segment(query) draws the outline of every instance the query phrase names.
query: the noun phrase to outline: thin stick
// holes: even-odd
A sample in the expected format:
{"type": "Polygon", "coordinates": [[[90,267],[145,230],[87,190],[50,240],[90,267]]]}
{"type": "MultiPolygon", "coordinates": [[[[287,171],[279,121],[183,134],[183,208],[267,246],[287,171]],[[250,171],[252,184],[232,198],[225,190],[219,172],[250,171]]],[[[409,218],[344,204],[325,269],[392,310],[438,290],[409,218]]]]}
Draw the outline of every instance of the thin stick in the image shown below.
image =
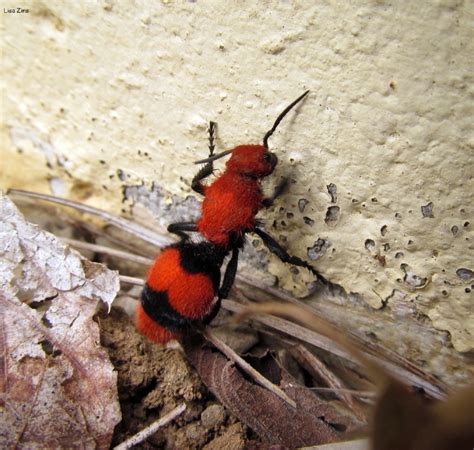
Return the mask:
{"type": "Polygon", "coordinates": [[[77,240],[74,239],[64,238],[61,237],[60,240],[65,243],[75,248],[80,249],[88,250],[103,254],[109,255],[148,266],[153,263],[153,259],[148,258],[137,255],[127,252],[115,249],[107,246],[99,245],[77,240]]]}
{"type": "MultiPolygon", "coordinates": [[[[350,354],[334,344],[332,340],[316,332],[299,325],[278,317],[266,315],[259,315],[257,316],[252,316],[250,320],[257,321],[286,334],[292,337],[320,348],[350,361],[356,364],[359,364],[357,360],[350,355],[350,354]]],[[[248,305],[243,305],[231,300],[222,300],[222,306],[226,309],[235,313],[241,313],[247,309],[248,305]]]]}
{"type": "Polygon", "coordinates": [[[79,211],[100,217],[106,222],[132,234],[140,238],[145,241],[160,247],[168,245],[172,242],[171,239],[160,236],[152,230],[137,224],[131,221],[99,209],[70,200],[50,195],[37,193],[29,191],[14,189],[9,189],[7,194],[12,194],[20,196],[38,199],[58,204],[75,209],[79,211]]]}
{"type": "Polygon", "coordinates": [[[232,361],[255,380],[259,384],[279,397],[288,404],[294,408],[296,408],[296,403],[280,388],[263,376],[244,360],[233,350],[218,338],[207,328],[202,332],[204,337],[223,353],[226,357],[232,361]]]}
{"type": "MultiPolygon", "coordinates": [[[[437,379],[394,351],[381,345],[362,338],[348,330],[343,332],[360,345],[366,353],[369,353],[374,360],[385,360],[395,371],[400,379],[406,378],[415,385],[423,388],[427,393],[435,398],[442,399],[446,398],[447,386],[442,381],[437,379]]],[[[326,311],[318,309],[317,305],[310,306],[276,288],[265,286],[260,282],[252,277],[241,277],[237,276],[237,280],[242,282],[254,288],[257,287],[267,293],[287,302],[301,307],[307,310],[309,314],[315,313],[330,321],[326,311]]],[[[385,368],[390,371],[388,367],[385,368]]]]}
{"type": "Polygon", "coordinates": [[[119,279],[121,283],[130,284],[138,286],[143,286],[145,285],[145,281],[141,278],[134,277],[122,275],[119,275],[119,279]]]}
{"type": "Polygon", "coordinates": [[[125,441],[114,448],[114,450],[126,450],[134,446],[139,444],[152,435],[160,428],[166,425],[184,412],[187,406],[183,403],[177,407],[170,412],[158,420],[154,422],[135,435],[125,441]]]}
{"type": "MultiPolygon", "coordinates": [[[[252,316],[251,320],[257,321],[282,332],[292,337],[316,346],[343,358],[360,365],[359,361],[348,352],[342,349],[329,338],[312,330],[281,318],[269,315],[265,316],[252,316]]],[[[423,378],[418,374],[398,365],[392,361],[385,360],[376,355],[366,353],[365,358],[376,362],[385,368],[387,372],[400,381],[423,388],[428,394],[437,399],[445,399],[447,394],[436,385],[423,378]]],[[[222,300],[222,306],[226,309],[236,313],[240,313],[244,311],[246,307],[236,302],[229,300],[222,300]]],[[[317,313],[314,310],[313,314],[317,313]]]]}
{"type": "Polygon", "coordinates": [[[318,357],[302,345],[298,343],[298,345],[290,349],[290,353],[303,368],[306,369],[313,378],[320,379],[330,388],[341,401],[345,403],[348,408],[352,410],[355,415],[360,419],[366,421],[365,416],[355,401],[351,394],[346,391],[348,391],[343,383],[318,357]]]}
{"type": "Polygon", "coordinates": [[[309,387],[308,389],[313,390],[311,391],[332,392],[336,393],[339,392],[343,392],[348,393],[354,396],[368,398],[373,398],[377,396],[377,392],[373,391],[349,389],[336,388],[326,387],[309,387]]]}

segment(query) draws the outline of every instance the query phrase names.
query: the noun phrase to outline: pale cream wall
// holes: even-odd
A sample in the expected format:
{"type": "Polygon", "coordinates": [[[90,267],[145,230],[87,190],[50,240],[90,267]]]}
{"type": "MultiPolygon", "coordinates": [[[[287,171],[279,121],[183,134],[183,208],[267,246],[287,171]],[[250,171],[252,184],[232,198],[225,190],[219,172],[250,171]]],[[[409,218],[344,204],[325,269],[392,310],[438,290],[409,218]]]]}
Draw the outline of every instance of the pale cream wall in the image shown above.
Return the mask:
{"type": "MultiPolygon", "coordinates": [[[[319,237],[332,244],[315,264],[332,281],[361,296],[376,308],[383,302],[410,302],[429,317],[436,328],[449,331],[457,351],[474,350],[474,324],[472,279],[464,280],[455,272],[462,268],[473,270],[473,75],[472,71],[474,8],[471,1],[249,2],[201,1],[194,2],[174,1],[56,1],[23,3],[28,13],[2,13],[2,102],[1,187],[18,187],[58,194],[117,212],[122,208],[122,187],[155,183],[164,197],[158,206],[168,208],[171,201],[180,202],[190,193],[189,182],[196,169],[191,161],[206,156],[206,125],[210,119],[219,122],[218,148],[225,149],[244,143],[258,143],[280,110],[307,88],[312,92],[300,108],[283,122],[270,144],[281,160],[276,175],[290,174],[295,182],[275,209],[266,213],[268,229],[277,237],[286,236],[290,251],[303,256],[319,237]],[[326,224],[326,210],[331,206],[340,207],[338,220],[326,224]],[[332,204],[326,185],[337,185],[337,202],[332,204]],[[432,217],[423,217],[421,207],[433,202],[432,217]],[[297,206],[300,199],[309,201],[302,213],[297,206]]],[[[290,289],[295,284],[286,267],[273,260],[268,269],[281,277],[280,284],[290,289]]],[[[2,0],[2,8],[18,7],[18,2],[2,0]]]]}

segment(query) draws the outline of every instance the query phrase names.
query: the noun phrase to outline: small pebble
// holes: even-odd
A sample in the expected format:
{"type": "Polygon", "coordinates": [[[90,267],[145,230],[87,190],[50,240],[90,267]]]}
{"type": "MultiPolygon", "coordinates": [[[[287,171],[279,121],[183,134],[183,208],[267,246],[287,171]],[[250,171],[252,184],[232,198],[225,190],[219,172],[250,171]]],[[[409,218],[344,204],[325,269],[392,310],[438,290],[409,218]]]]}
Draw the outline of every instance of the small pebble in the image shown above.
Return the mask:
{"type": "Polygon", "coordinates": [[[225,410],[223,406],[217,404],[213,404],[204,410],[201,416],[201,422],[204,427],[209,428],[216,427],[220,425],[224,422],[226,418],[226,414],[225,410]]]}

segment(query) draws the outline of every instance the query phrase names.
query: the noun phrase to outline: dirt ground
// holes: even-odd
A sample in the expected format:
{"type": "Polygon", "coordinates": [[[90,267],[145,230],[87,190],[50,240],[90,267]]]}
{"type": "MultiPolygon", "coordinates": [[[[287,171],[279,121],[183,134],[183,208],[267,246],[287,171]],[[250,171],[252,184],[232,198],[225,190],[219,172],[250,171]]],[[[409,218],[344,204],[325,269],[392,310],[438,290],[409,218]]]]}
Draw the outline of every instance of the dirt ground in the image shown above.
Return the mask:
{"type": "Polygon", "coordinates": [[[122,309],[114,307],[109,315],[102,314],[97,318],[101,331],[101,343],[107,350],[118,375],[119,398],[122,412],[122,420],[115,430],[112,446],[119,444],[183,402],[188,405],[186,411],[173,422],[149,438],[136,448],[147,449],[188,449],[227,450],[240,449],[252,442],[251,431],[228,412],[212,395],[202,383],[179,349],[160,347],[148,341],[137,332],[131,319],[122,309]]]}

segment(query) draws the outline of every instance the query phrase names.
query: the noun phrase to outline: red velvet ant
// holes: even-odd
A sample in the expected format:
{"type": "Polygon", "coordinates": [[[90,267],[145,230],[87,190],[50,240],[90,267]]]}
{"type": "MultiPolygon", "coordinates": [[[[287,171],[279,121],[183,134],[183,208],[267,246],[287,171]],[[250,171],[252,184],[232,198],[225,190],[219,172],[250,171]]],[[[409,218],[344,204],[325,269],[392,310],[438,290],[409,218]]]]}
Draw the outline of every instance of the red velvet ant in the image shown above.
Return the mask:
{"type": "Polygon", "coordinates": [[[137,309],[137,327],[139,331],[153,341],[160,343],[164,343],[172,339],[180,339],[185,331],[194,325],[210,322],[217,313],[219,308],[218,304],[212,305],[214,298],[222,293],[219,289],[221,275],[220,269],[227,251],[208,242],[193,243],[187,240],[181,240],[180,242],[164,249],[157,258],[149,270],[146,284],[141,296],[141,303],[137,309]]]}
{"type": "Polygon", "coordinates": [[[183,238],[180,242],[165,249],[158,257],[149,271],[146,285],[142,293],[142,299],[137,311],[137,328],[152,340],[163,343],[174,338],[180,338],[189,327],[201,323],[209,323],[219,311],[221,298],[226,298],[234,281],[237,269],[239,250],[243,245],[246,232],[255,232],[270,250],[276,254],[282,261],[307,268],[323,280],[313,267],[299,258],[290,255],[268,234],[259,226],[255,217],[260,209],[271,205],[275,199],[285,189],[286,181],[277,186],[272,197],[264,199],[261,187],[262,178],[272,173],[278,161],[276,155],[268,151],[268,140],[286,114],[307,95],[308,90],[294,101],[279,115],[271,129],[264,135],[263,145],[245,145],[214,155],[214,139],[215,123],[211,121],[209,129],[209,158],[196,163],[207,163],[192,180],[192,189],[205,196],[202,206],[202,216],[196,224],[191,222],[172,224],[167,229],[183,238]],[[218,179],[208,186],[202,184],[202,180],[213,173],[213,161],[229,154],[233,154],[226,165],[226,170],[218,179]],[[219,289],[220,269],[225,257],[232,249],[232,256],[227,266],[222,285],[219,289]],[[190,241],[187,232],[199,232],[207,241],[195,243],[190,241]],[[212,303],[217,294],[217,302],[212,303]]]}
{"type": "Polygon", "coordinates": [[[196,222],[187,222],[171,224],[167,230],[187,239],[187,232],[198,232],[210,242],[218,246],[232,251],[237,264],[239,249],[243,246],[245,234],[251,232],[257,234],[268,248],[284,262],[306,268],[324,282],[326,281],[312,266],[299,258],[288,254],[271,235],[264,231],[255,216],[261,208],[271,206],[276,198],[283,192],[287,184],[286,178],[276,187],[272,196],[268,198],[264,198],[261,187],[262,179],[272,173],[278,161],[277,156],[268,150],[268,141],[286,114],[310,92],[306,91],[283,110],[277,118],[273,126],[265,135],[263,139],[263,145],[242,145],[215,155],[214,135],[216,124],[210,121],[209,134],[209,157],[195,163],[206,163],[192,180],[192,189],[204,196],[201,211],[201,218],[196,222]],[[218,159],[231,153],[231,158],[227,161],[225,171],[212,183],[207,186],[201,181],[213,173],[213,162],[218,159]]]}

